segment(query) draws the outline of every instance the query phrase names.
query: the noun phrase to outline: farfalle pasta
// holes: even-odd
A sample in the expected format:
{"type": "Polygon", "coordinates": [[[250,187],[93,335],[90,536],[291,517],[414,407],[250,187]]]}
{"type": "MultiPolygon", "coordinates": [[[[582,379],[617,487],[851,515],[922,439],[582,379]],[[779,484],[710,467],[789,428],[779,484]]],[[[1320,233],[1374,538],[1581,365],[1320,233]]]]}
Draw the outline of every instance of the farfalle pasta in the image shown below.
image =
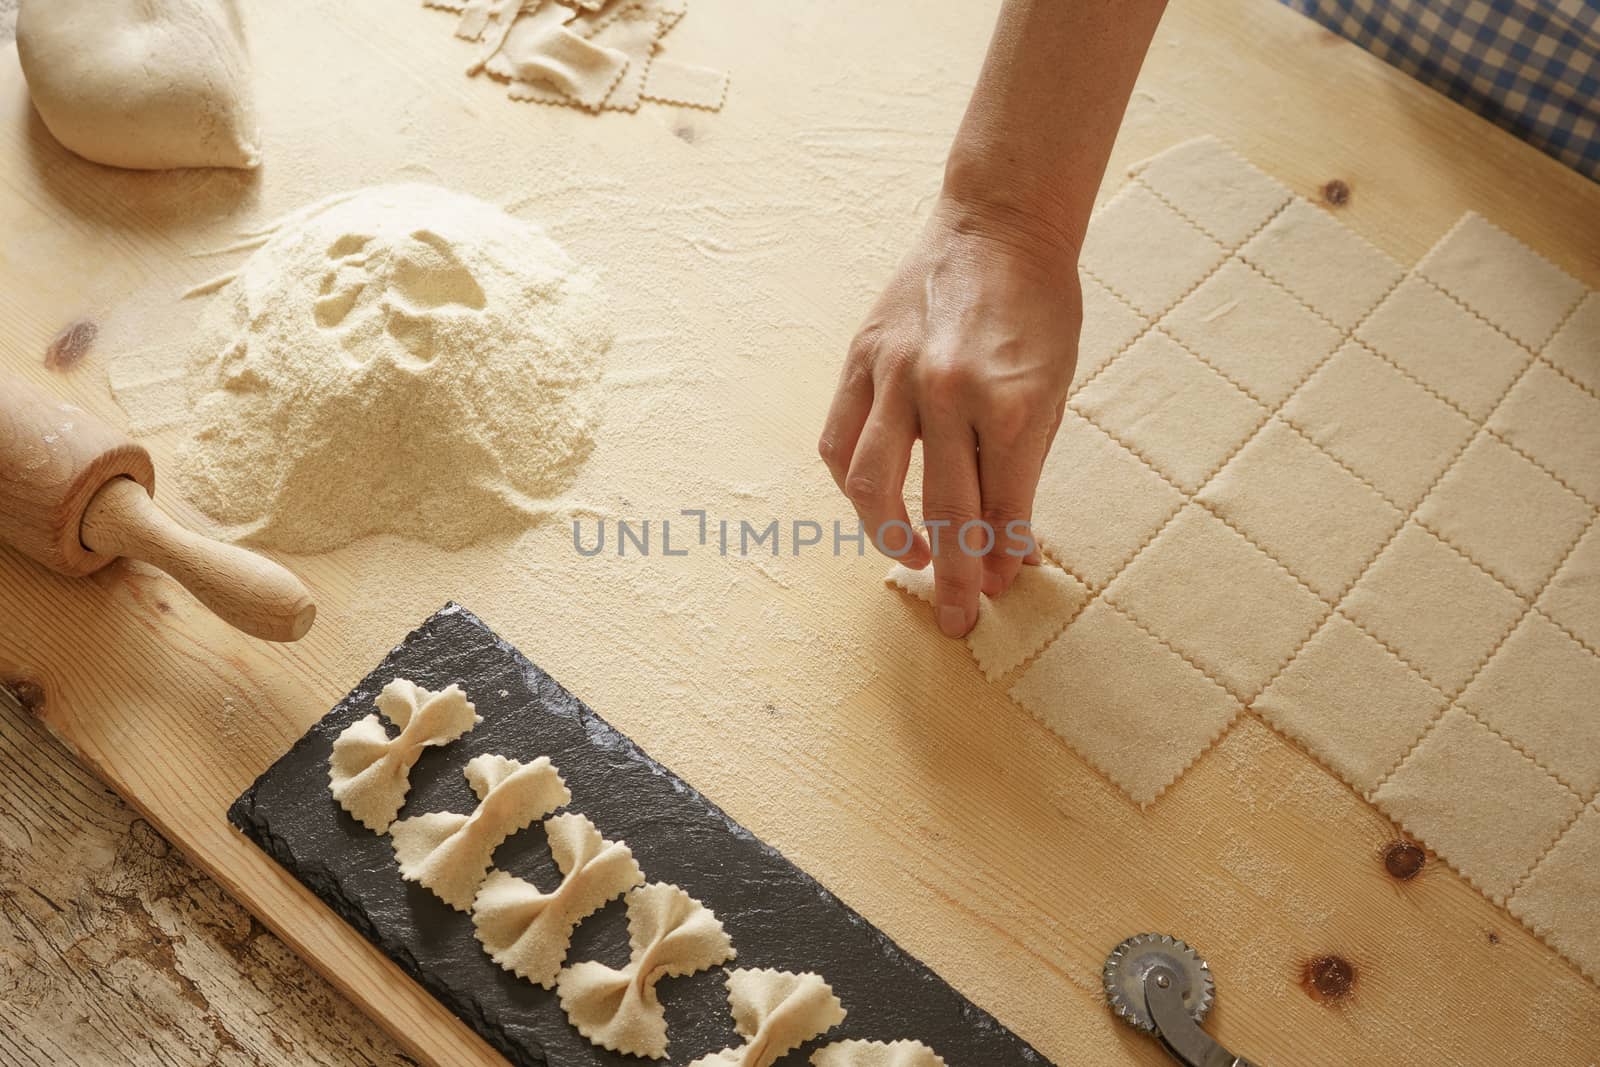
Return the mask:
{"type": "Polygon", "coordinates": [[[469,911],[496,849],[506,838],[571,801],[569,790],[547,756],[525,763],[488,753],[474,758],[466,764],[465,775],[480,803],[470,815],[448,812],[427,813],[394,823],[389,830],[402,878],[424,885],[457,910],[469,911]]]}
{"type": "Polygon", "coordinates": [[[544,824],[551,852],[564,878],[554,891],[546,894],[534,884],[503,871],[493,871],[478,890],[471,915],[478,940],[498,965],[542,987],[552,988],[568,951],[573,931],[587,916],[645,879],[626,844],[606,840],[585,815],[570,812],[550,817],[544,824]]]}
{"type": "MultiPolygon", "coordinates": [[[[620,1053],[661,1060],[669,1046],[668,1023],[655,987],[663,978],[686,976],[725,964],[737,955],[731,937],[712,911],[675,884],[650,883],[625,842],[607,840],[588,817],[578,812],[550,814],[571,803],[571,792],[547,756],[526,763],[491,753],[468,759],[463,772],[479,803],[471,813],[433,812],[395,821],[410,789],[410,772],[426,748],[451,743],[483,720],[457,684],[436,692],[396,677],[375,698],[377,709],[400,730],[392,738],[379,715],[368,715],[336,737],[329,761],[330,792],[340,806],[374,832],[388,832],[402,878],[420,883],[456,910],[470,913],[475,935],[487,954],[502,968],[546,989],[554,987],[567,1020],[591,1043],[620,1053]],[[625,893],[631,957],[621,969],[590,960],[563,967],[577,927],[604,905],[625,893]],[[562,881],[550,892],[507,871],[491,870],[494,853],[505,840],[541,818],[562,881]]],[[[767,1067],[843,1022],[847,1012],[821,974],[740,968],[727,975],[728,1003],[742,1045],[703,1056],[689,1067],[767,1067]]],[[[877,1042],[847,1040],[828,1045],[812,1056],[813,1067],[945,1067],[943,1059],[917,1041],[877,1042]]]]}
{"type": "Polygon", "coordinates": [[[689,1067],[769,1067],[789,1052],[841,1024],[847,1013],[823,977],[813,973],[795,973],[772,970],[741,969],[731,972],[727,982],[729,1003],[737,1031],[747,1039],[744,1045],[714,1053],[695,1061],[689,1067]]]}
{"type": "Polygon", "coordinates": [[[846,1040],[833,1043],[815,1052],[810,1061],[813,1067],[947,1067],[945,1060],[923,1042],[904,1040],[885,1043],[876,1041],[846,1040]]]}
{"type": "Polygon", "coordinates": [[[457,684],[435,693],[408,680],[397,678],[388,683],[374,701],[380,712],[401,731],[391,739],[378,715],[370,714],[345,729],[334,741],[329,764],[330,792],[340,806],[370,830],[382,834],[394,821],[410,789],[409,773],[426,748],[444,745],[459,738],[482,720],[457,684]]]}
{"type": "Polygon", "coordinates": [[[582,962],[561,970],[557,979],[558,996],[570,1022],[590,1041],[612,1051],[653,1058],[665,1057],[668,1044],[667,1022],[655,988],[661,978],[686,976],[724,963],[736,956],[732,941],[713,912],[676,885],[652,883],[631,890],[626,897],[631,949],[628,965],[618,970],[595,961],[582,962]]]}

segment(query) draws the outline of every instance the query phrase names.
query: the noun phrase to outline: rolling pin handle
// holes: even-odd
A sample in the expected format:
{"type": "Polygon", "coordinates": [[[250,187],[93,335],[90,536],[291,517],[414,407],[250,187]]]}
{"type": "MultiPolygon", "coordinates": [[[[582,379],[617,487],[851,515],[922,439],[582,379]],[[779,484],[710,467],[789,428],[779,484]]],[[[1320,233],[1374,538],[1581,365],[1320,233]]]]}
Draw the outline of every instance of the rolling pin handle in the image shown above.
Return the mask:
{"type": "Polygon", "coordinates": [[[285,642],[298,640],[310,629],[315,617],[315,604],[300,580],[279,564],[248,551],[203,537],[175,523],[157,507],[143,486],[127,477],[114,477],[94,495],[83,516],[80,533],[84,547],[94,552],[143,560],[172,576],[223,620],[246,633],[265,640],[285,642]]]}

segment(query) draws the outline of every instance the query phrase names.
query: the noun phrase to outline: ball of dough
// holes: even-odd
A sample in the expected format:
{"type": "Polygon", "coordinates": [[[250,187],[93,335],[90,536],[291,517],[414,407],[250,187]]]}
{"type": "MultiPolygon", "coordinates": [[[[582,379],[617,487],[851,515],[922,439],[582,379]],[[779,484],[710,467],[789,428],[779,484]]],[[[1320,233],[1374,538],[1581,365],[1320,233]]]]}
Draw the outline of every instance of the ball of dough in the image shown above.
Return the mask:
{"type": "Polygon", "coordinates": [[[21,0],[15,31],[19,56],[35,107],[47,128],[66,148],[90,160],[124,168],[149,169],[200,166],[254,168],[260,161],[242,22],[234,0],[21,0]]]}

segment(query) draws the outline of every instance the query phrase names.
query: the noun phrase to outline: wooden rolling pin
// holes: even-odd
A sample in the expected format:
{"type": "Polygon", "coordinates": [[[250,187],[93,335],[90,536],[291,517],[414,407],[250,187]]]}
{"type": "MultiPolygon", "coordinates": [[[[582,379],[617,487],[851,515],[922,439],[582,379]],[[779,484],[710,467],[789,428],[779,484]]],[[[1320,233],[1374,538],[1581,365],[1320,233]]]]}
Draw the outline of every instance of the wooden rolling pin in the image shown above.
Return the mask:
{"type": "Polygon", "coordinates": [[[0,381],[0,540],[48,567],[70,576],[88,575],[122,556],[144,561],[170,574],[224,621],[253,636],[272,641],[296,641],[311,628],[316,607],[302,583],[285,568],[256,554],[196,534],[172,521],[153,503],[154,466],[147,450],[77,406],[56,399],[20,380],[0,381]]]}

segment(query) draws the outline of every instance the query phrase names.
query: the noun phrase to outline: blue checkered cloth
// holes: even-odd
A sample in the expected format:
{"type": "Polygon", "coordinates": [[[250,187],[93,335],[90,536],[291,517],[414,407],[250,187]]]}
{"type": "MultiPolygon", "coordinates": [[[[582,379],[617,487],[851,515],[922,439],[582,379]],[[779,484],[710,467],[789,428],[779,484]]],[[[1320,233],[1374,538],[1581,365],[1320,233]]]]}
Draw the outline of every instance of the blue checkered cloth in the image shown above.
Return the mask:
{"type": "Polygon", "coordinates": [[[1480,114],[1584,174],[1600,182],[1600,0],[1282,0],[1287,4],[1480,114]]]}

